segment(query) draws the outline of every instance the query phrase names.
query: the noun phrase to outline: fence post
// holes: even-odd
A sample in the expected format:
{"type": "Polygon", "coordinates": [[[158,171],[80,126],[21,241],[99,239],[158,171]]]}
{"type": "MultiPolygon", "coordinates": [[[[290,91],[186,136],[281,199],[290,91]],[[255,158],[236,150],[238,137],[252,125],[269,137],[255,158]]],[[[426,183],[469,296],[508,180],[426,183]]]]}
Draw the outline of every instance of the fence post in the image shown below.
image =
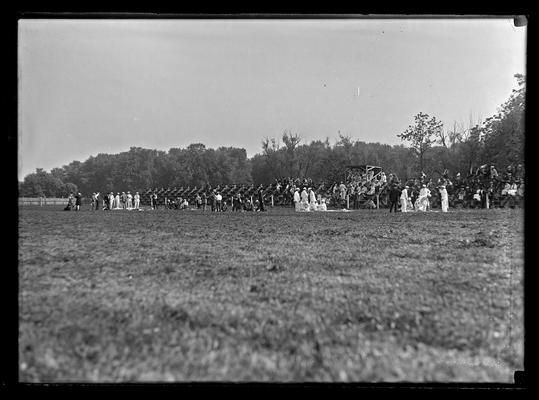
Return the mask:
{"type": "Polygon", "coordinates": [[[377,199],[377,204],[376,205],[378,210],[379,208],[379,195],[378,193],[376,197],[377,199]]]}
{"type": "Polygon", "coordinates": [[[44,197],[40,196],[40,206],[43,206],[43,198],[44,197]]]}
{"type": "Polygon", "coordinates": [[[347,204],[347,209],[349,209],[349,196],[348,194],[346,198],[347,204]]]}
{"type": "Polygon", "coordinates": [[[273,208],[274,204],[274,198],[272,193],[271,198],[271,205],[273,208]]]}

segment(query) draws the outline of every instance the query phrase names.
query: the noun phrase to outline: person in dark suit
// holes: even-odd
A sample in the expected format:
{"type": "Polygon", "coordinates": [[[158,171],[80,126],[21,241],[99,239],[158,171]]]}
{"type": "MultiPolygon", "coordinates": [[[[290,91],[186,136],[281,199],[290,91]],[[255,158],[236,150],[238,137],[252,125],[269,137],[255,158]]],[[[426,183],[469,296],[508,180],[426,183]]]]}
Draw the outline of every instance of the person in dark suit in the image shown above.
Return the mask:
{"type": "Polygon", "coordinates": [[[203,191],[202,194],[201,198],[202,206],[202,210],[205,211],[206,211],[207,200],[207,196],[205,191],[203,191]]]}
{"type": "Polygon", "coordinates": [[[401,192],[398,188],[397,185],[392,185],[389,194],[390,209],[389,212],[392,212],[393,208],[396,213],[398,210],[398,205],[401,192]]]}
{"type": "Polygon", "coordinates": [[[259,209],[261,211],[265,211],[264,203],[263,198],[263,193],[261,188],[258,193],[259,209]]]}
{"type": "Polygon", "coordinates": [[[80,192],[78,192],[76,196],[75,194],[76,203],[75,201],[75,210],[78,211],[79,211],[82,204],[82,197],[80,192]]]}

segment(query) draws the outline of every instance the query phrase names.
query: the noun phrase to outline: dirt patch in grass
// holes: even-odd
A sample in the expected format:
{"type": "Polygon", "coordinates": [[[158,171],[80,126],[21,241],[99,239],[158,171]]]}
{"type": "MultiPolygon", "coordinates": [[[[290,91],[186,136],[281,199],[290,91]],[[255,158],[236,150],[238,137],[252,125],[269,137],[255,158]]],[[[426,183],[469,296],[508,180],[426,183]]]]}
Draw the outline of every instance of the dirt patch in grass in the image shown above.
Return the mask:
{"type": "Polygon", "coordinates": [[[20,380],[28,382],[92,381],[436,381],[512,381],[513,370],[523,369],[523,213],[519,210],[464,210],[450,213],[390,214],[383,210],[345,213],[295,213],[288,209],[272,209],[266,213],[204,213],[196,211],[100,212],[65,212],[60,209],[20,208],[19,238],[20,380]]]}

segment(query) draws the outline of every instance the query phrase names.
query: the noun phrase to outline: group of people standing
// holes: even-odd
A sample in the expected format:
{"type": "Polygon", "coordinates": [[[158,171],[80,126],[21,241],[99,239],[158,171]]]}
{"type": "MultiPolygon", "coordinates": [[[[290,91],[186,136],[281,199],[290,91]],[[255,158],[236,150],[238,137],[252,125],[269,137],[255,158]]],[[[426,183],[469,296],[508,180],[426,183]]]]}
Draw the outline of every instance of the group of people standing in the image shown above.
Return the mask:
{"type": "MultiPolygon", "coordinates": [[[[133,196],[129,190],[127,193],[123,192],[120,195],[119,191],[115,196],[113,192],[104,195],[102,201],[102,210],[140,210],[140,196],[137,191],[133,196]]],[[[100,199],[99,201],[100,193],[98,192],[93,192],[91,199],[91,206],[92,210],[99,210],[100,206],[100,199]]]]}
{"type": "MultiPolygon", "coordinates": [[[[212,212],[223,212],[227,210],[228,206],[221,193],[215,189],[208,194],[205,191],[201,194],[197,194],[195,200],[198,209],[205,211],[208,206],[209,206],[212,212]]],[[[243,211],[266,211],[264,203],[264,198],[263,191],[259,190],[255,197],[255,199],[251,201],[250,197],[244,196],[239,192],[234,195],[232,199],[232,211],[236,212],[243,211]]]]}
{"type": "Polygon", "coordinates": [[[303,187],[303,188],[300,194],[299,188],[295,188],[293,199],[295,207],[295,211],[299,212],[318,211],[327,211],[326,199],[322,198],[320,194],[317,196],[314,191],[311,187],[303,187]]]}
{"type": "MultiPolygon", "coordinates": [[[[431,191],[426,184],[423,184],[415,201],[409,193],[410,188],[407,184],[401,189],[398,184],[393,184],[389,191],[389,212],[397,212],[399,203],[401,212],[420,211],[425,212],[431,209],[430,199],[432,195],[431,191]]],[[[444,184],[438,188],[440,194],[441,202],[441,212],[448,212],[449,206],[449,199],[447,190],[444,184]]]]}
{"type": "Polygon", "coordinates": [[[68,197],[68,202],[64,210],[68,211],[72,210],[79,211],[82,204],[82,196],[80,192],[79,192],[75,195],[72,194],[74,193],[70,193],[68,197]]]}

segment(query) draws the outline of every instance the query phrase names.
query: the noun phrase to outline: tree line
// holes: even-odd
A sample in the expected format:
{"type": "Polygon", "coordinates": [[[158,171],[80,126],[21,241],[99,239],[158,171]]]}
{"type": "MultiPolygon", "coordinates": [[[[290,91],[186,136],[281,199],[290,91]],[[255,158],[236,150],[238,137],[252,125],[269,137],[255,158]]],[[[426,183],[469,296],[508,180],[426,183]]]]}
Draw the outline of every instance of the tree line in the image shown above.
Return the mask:
{"type": "Polygon", "coordinates": [[[339,134],[335,143],[330,145],[329,138],[303,143],[300,135],[287,130],[278,138],[263,138],[261,152],[248,159],[246,149],[233,147],[206,148],[204,144],[196,143],[184,148],[172,148],[167,151],[131,147],[128,151],[117,154],[100,154],[90,157],[85,161],[74,161],[62,167],[54,168],[49,172],[39,169],[25,177],[23,182],[19,182],[19,195],[25,197],[43,196],[52,197],[66,197],[69,193],[80,192],[86,194],[98,191],[104,192],[129,190],[142,191],[148,188],[163,187],[245,184],[269,184],[277,179],[289,177],[300,178],[310,177],[314,182],[334,182],[340,180],[345,166],[367,164],[381,166],[385,171],[395,173],[401,179],[411,178],[422,172],[434,177],[441,175],[444,170],[466,174],[472,172],[482,164],[494,164],[497,168],[524,163],[525,105],[526,94],[525,75],[516,74],[518,87],[513,90],[508,100],[500,106],[496,114],[476,123],[469,121],[467,125],[455,122],[447,127],[433,116],[420,112],[414,118],[414,123],[397,136],[406,144],[394,145],[364,142],[339,134]]]}

